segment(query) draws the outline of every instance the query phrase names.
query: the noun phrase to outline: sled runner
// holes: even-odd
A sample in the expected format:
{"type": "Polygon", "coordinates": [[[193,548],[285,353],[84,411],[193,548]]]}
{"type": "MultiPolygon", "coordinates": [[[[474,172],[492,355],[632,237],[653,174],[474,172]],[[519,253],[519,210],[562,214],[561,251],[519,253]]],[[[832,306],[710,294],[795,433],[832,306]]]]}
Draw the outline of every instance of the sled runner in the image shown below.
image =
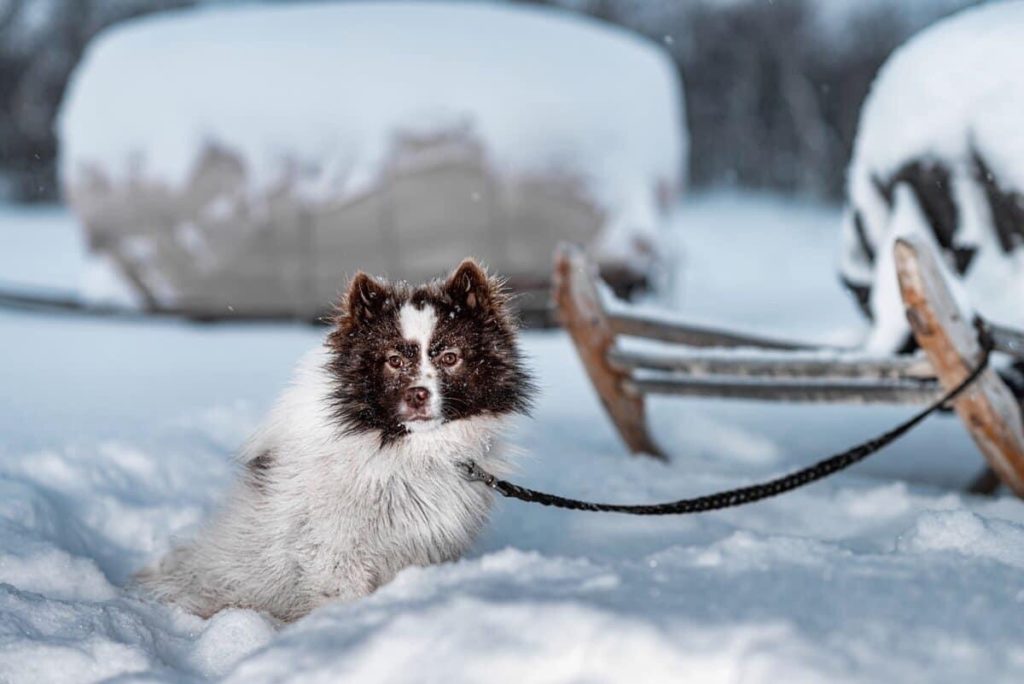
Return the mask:
{"type": "MultiPolygon", "coordinates": [[[[915,339],[927,355],[935,374],[945,389],[953,387],[969,372],[972,361],[980,354],[980,347],[968,315],[957,306],[934,253],[923,240],[916,238],[902,238],[895,245],[895,259],[902,298],[915,339]]],[[[990,466],[1000,479],[1018,495],[1024,497],[1024,422],[1017,399],[992,369],[988,368],[954,403],[955,409],[990,466]]]]}
{"type": "MultiPolygon", "coordinates": [[[[786,402],[926,404],[961,381],[981,352],[971,318],[954,300],[932,248],[922,241],[910,239],[897,242],[896,257],[902,298],[921,352],[911,355],[875,356],[856,349],[830,348],[692,325],[636,313],[624,304],[615,302],[580,249],[563,244],[556,253],[553,297],[558,313],[605,408],[630,452],[664,458],[665,454],[648,433],[645,415],[645,397],[652,394],[786,402]]],[[[994,371],[987,368],[977,383],[955,402],[955,409],[993,471],[1018,495],[1024,496],[1024,422],[1018,400],[994,371]]],[[[1024,334],[1001,326],[988,326],[996,350],[1024,360],[1024,334]]]]}

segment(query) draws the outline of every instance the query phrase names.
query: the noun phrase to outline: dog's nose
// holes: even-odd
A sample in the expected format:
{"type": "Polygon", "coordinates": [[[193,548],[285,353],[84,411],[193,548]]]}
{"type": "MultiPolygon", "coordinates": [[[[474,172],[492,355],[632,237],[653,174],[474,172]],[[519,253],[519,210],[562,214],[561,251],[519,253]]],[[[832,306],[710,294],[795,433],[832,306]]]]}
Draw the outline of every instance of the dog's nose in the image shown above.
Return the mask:
{"type": "Polygon", "coordinates": [[[418,409],[425,406],[430,397],[430,391],[424,387],[413,387],[406,390],[404,398],[407,405],[414,409],[418,409]]]}

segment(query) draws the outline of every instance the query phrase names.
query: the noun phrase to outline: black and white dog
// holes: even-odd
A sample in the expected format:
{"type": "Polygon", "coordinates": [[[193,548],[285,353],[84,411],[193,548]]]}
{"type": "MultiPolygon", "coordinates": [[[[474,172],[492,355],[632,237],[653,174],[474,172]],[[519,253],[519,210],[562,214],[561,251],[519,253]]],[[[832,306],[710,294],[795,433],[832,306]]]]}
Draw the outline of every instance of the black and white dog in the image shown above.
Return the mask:
{"type": "Polygon", "coordinates": [[[458,463],[471,459],[499,472],[505,460],[493,445],[508,417],[528,410],[534,389],[517,345],[517,329],[501,284],[472,260],[465,260],[448,279],[414,288],[382,281],[361,273],[355,276],[338,308],[334,327],[323,346],[301,362],[294,381],[241,452],[244,474],[218,516],[190,543],[173,550],[158,565],[140,572],[136,580],[151,594],[205,617],[229,606],[258,609],[286,621],[297,619],[326,601],[364,597],[405,567],[456,560],[470,545],[485,521],[493,500],[489,490],[465,481],[458,463]]]}

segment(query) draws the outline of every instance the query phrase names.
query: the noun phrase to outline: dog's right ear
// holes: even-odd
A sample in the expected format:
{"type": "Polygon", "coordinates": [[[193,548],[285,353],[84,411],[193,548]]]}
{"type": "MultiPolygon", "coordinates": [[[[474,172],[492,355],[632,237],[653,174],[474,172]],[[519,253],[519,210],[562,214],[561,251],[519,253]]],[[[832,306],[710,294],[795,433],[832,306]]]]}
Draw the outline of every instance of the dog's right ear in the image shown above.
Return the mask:
{"type": "Polygon", "coordinates": [[[469,311],[480,310],[488,311],[491,307],[494,291],[500,289],[500,285],[491,279],[484,268],[474,258],[465,258],[445,282],[445,290],[454,302],[469,311]]]}
{"type": "Polygon", "coordinates": [[[360,270],[353,278],[349,286],[345,301],[345,313],[351,325],[365,324],[375,320],[380,316],[387,297],[387,289],[386,284],[360,270]]]}

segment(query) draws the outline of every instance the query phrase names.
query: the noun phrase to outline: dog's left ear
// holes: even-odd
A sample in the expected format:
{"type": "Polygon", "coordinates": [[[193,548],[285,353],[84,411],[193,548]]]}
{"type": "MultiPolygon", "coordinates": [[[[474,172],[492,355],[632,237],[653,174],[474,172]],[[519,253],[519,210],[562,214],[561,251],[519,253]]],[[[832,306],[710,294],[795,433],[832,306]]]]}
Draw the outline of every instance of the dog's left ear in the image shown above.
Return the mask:
{"type": "Polygon", "coordinates": [[[445,284],[445,290],[455,303],[470,311],[488,309],[493,306],[497,288],[497,283],[493,282],[484,269],[477,261],[471,258],[466,258],[454,271],[445,284]]]}
{"type": "Polygon", "coordinates": [[[368,324],[378,318],[384,306],[388,294],[386,284],[360,270],[353,278],[349,285],[348,291],[345,296],[347,304],[346,309],[350,325],[368,324]]]}

